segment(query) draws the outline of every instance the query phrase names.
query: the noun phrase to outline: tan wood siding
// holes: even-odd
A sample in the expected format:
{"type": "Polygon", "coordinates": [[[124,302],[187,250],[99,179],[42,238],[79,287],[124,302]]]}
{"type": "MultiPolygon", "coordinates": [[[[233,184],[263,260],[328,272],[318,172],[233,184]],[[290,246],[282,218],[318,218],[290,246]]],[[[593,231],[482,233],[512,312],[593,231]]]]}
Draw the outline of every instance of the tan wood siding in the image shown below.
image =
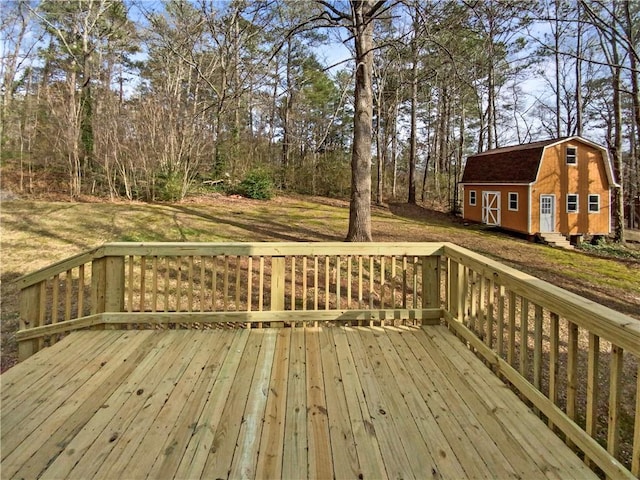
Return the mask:
{"type": "Polygon", "coordinates": [[[532,231],[540,231],[540,195],[549,194],[556,194],[556,230],[566,235],[573,234],[606,234],[610,232],[610,203],[609,186],[606,174],[604,161],[601,151],[592,146],[575,141],[567,142],[546,149],[540,168],[537,180],[533,187],[532,194],[532,231]],[[578,194],[578,213],[567,213],[566,198],[567,194],[578,194]],[[600,196],[600,211],[596,213],[588,213],[588,198],[589,194],[596,194],[600,196]],[[577,165],[566,165],[565,150],[567,146],[577,147],[577,165]]]}
{"type": "Polygon", "coordinates": [[[483,192],[500,192],[500,207],[501,227],[507,229],[523,233],[529,233],[528,226],[528,185],[465,185],[464,190],[464,219],[482,223],[482,204],[483,192]],[[509,210],[509,192],[518,193],[518,211],[513,211],[509,210]],[[472,207],[469,203],[469,193],[472,189],[476,191],[476,205],[472,207]]]}

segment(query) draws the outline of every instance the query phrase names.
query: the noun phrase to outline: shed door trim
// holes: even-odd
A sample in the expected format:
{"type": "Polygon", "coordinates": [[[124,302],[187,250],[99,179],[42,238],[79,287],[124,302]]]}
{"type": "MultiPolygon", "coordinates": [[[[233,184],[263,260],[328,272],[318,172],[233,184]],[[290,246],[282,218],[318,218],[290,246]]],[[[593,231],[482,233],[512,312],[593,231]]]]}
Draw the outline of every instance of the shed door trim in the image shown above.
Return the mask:
{"type": "Polygon", "coordinates": [[[488,225],[499,226],[501,225],[501,212],[500,191],[483,191],[482,206],[482,222],[488,225]]]}

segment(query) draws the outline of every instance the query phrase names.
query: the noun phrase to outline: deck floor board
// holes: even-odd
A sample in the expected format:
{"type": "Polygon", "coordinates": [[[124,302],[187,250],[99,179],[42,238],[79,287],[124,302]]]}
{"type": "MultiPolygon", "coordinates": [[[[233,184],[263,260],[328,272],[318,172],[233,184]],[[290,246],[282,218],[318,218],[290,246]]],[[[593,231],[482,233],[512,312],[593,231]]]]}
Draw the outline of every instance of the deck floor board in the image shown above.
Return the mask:
{"type": "Polygon", "coordinates": [[[596,478],[577,456],[459,341],[443,326],[416,327],[318,327],[242,330],[88,331],[72,333],[57,344],[37,353],[2,376],[2,396],[12,407],[9,415],[3,408],[0,438],[2,478],[420,478],[596,478]],[[37,392],[38,386],[49,392],[49,398],[37,392]]]}

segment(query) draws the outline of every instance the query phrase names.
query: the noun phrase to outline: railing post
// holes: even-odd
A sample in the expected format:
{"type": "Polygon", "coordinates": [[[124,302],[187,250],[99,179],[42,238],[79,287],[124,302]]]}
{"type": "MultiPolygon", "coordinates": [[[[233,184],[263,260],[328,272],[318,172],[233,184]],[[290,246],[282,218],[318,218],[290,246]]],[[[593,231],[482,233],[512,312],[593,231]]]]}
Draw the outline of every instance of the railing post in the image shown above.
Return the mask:
{"type": "MultiPolygon", "coordinates": [[[[285,306],[285,257],[276,257],[272,257],[271,272],[271,294],[270,311],[280,311],[284,310],[285,306]]],[[[284,327],[284,322],[271,322],[271,327],[284,327]]]]}
{"type": "MultiPolygon", "coordinates": [[[[45,282],[43,281],[22,289],[20,295],[20,330],[42,326],[44,322],[45,308],[44,302],[45,292],[45,282]]],[[[34,354],[43,348],[43,337],[38,338],[18,341],[18,361],[22,361],[34,354]]]]}
{"type": "Polygon", "coordinates": [[[448,303],[451,315],[460,322],[462,322],[464,318],[464,298],[466,298],[467,292],[467,286],[464,273],[464,266],[453,259],[450,259],[449,270],[449,296],[448,303]]]}
{"type": "Polygon", "coordinates": [[[441,308],[440,279],[440,256],[426,256],[422,258],[422,309],[433,308],[441,308]]]}
{"type": "Polygon", "coordinates": [[[95,314],[107,312],[119,312],[124,311],[124,288],[125,276],[124,257],[105,257],[93,260],[92,265],[91,296],[91,313],[95,314]]]}

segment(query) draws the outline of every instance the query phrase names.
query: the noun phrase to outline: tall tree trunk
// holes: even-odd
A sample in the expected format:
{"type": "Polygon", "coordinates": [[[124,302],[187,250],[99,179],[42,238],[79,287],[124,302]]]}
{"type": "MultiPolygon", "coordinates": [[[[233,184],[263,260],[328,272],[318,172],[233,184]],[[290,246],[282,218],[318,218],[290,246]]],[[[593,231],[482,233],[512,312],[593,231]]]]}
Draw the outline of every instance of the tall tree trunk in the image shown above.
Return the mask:
{"type": "Polygon", "coordinates": [[[583,130],[583,109],[582,82],[582,62],[581,58],[582,54],[582,42],[581,5],[579,1],[577,4],[577,15],[576,50],[576,62],[575,66],[576,80],[576,86],[575,90],[576,100],[576,133],[578,136],[582,136],[583,130]]]}
{"type": "Polygon", "coordinates": [[[417,30],[417,21],[414,25],[414,37],[412,43],[411,92],[410,134],[409,170],[408,189],[408,204],[416,204],[416,181],[415,177],[416,173],[417,153],[417,128],[418,88],[418,73],[417,66],[418,62],[417,55],[417,30]]]}
{"type": "MultiPolygon", "coordinates": [[[[615,202],[616,206],[615,215],[615,241],[620,242],[625,242],[624,227],[624,164],[622,156],[622,119],[621,90],[622,86],[621,81],[621,69],[619,65],[619,56],[616,36],[611,38],[612,44],[613,74],[612,78],[613,96],[614,122],[614,132],[613,153],[615,168],[618,176],[618,180],[620,187],[615,190],[615,202]]],[[[615,1],[614,3],[614,12],[615,10],[615,1]]]]}
{"type": "Polygon", "coordinates": [[[559,28],[560,22],[560,0],[555,0],[554,4],[555,8],[554,33],[554,50],[555,72],[555,87],[556,113],[556,137],[561,138],[561,99],[560,95],[561,83],[560,58],[560,32],[559,28]]]}
{"type": "Polygon", "coordinates": [[[371,241],[371,163],[372,129],[373,97],[372,93],[373,39],[373,19],[369,16],[377,2],[366,0],[351,0],[351,6],[353,17],[353,30],[355,49],[356,54],[354,132],[351,168],[352,172],[349,225],[346,241],[371,241]]]}

